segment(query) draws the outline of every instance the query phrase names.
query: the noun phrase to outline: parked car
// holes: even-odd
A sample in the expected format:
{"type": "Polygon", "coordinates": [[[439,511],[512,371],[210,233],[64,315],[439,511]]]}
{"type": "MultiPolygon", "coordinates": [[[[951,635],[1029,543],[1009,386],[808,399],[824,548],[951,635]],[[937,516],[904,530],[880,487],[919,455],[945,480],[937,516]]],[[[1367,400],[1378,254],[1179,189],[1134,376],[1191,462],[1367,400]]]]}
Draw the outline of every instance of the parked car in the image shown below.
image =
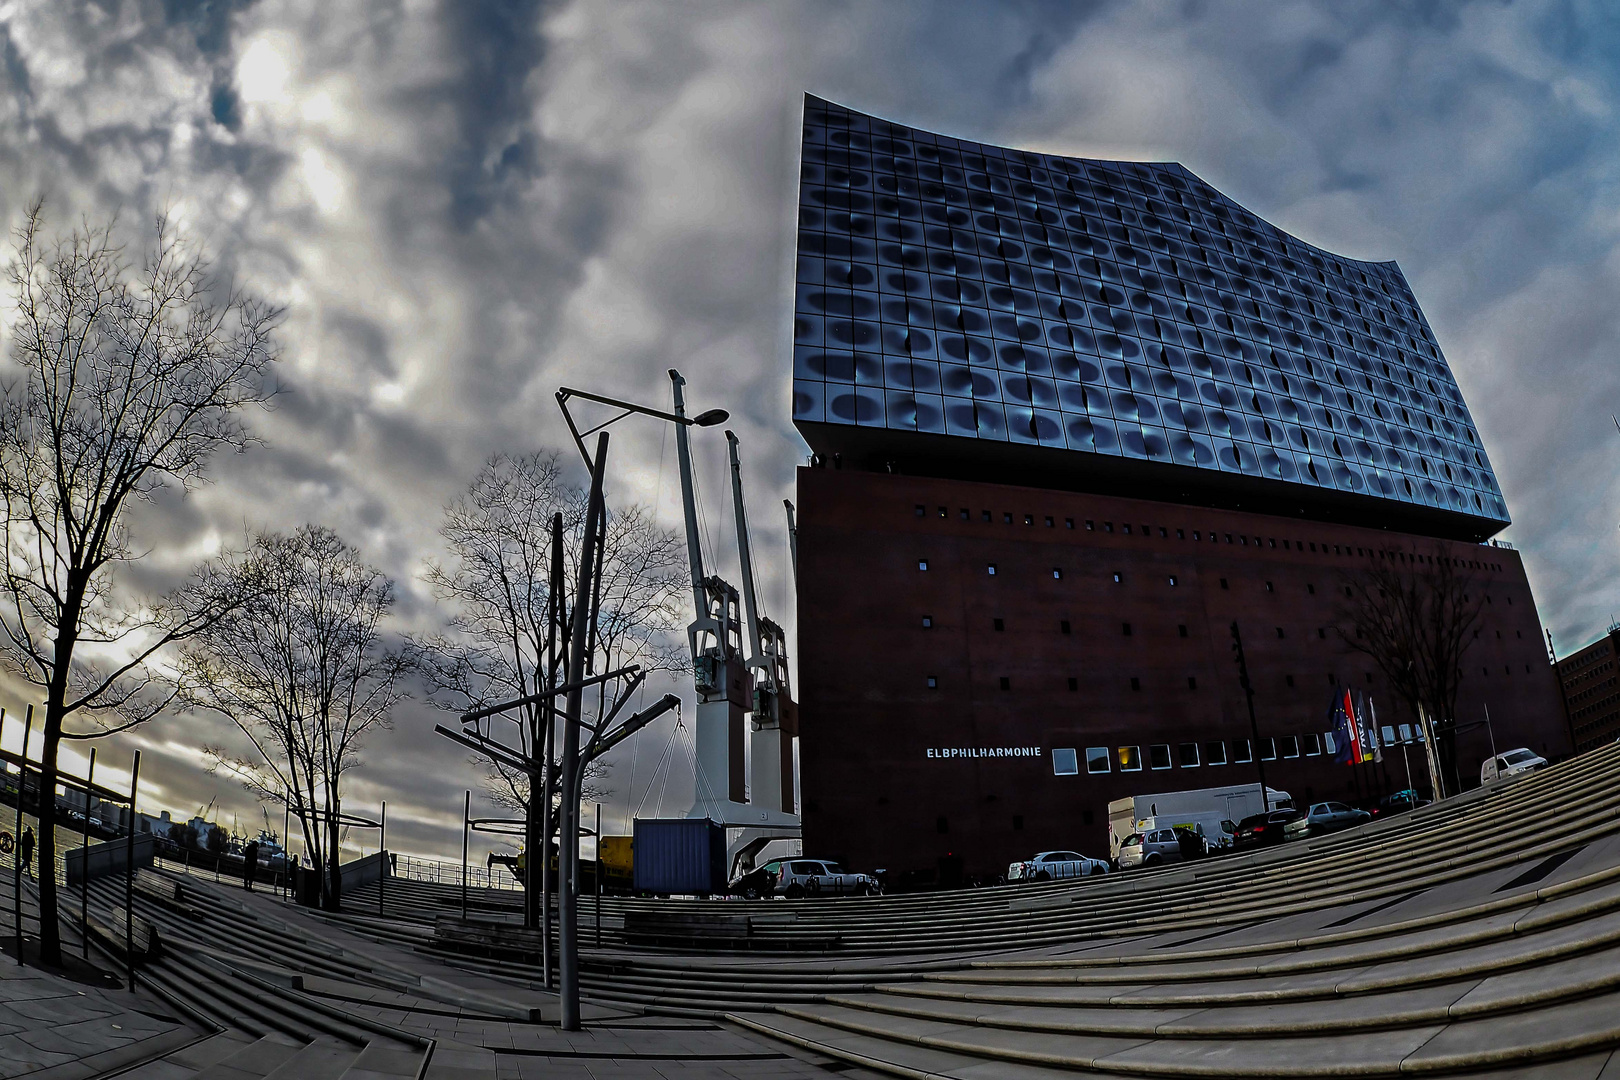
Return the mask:
{"type": "Polygon", "coordinates": [[[1284,827],[1285,838],[1290,840],[1337,831],[1370,821],[1372,816],[1368,811],[1353,807],[1341,802],[1330,802],[1313,803],[1305,813],[1284,827]]]}
{"type": "Polygon", "coordinates": [[[1050,851],[1037,854],[1032,860],[1010,863],[1006,879],[1010,883],[1025,881],[1042,881],[1109,873],[1109,864],[1103,860],[1089,858],[1072,851],[1050,851]]]}
{"type": "Polygon", "coordinates": [[[1374,817],[1386,816],[1407,811],[1429,804],[1430,800],[1422,799],[1415,790],[1407,789],[1381,798],[1371,808],[1371,812],[1374,817]]]}
{"type": "Polygon", "coordinates": [[[832,860],[794,858],[767,863],[763,869],[777,874],[776,892],[790,899],[820,895],[876,895],[882,891],[876,878],[868,874],[848,872],[832,860]]]}
{"type": "Polygon", "coordinates": [[[778,870],[771,867],[781,864],[768,864],[759,867],[741,876],[731,883],[729,891],[732,895],[741,896],[747,899],[757,899],[774,895],[778,880],[778,870]]]}
{"type": "Polygon", "coordinates": [[[1238,851],[1279,844],[1285,839],[1285,826],[1303,815],[1303,812],[1292,808],[1284,808],[1246,817],[1239,822],[1234,833],[1232,846],[1234,851],[1238,851]]]}
{"type": "Polygon", "coordinates": [[[1519,748],[1487,759],[1481,766],[1481,784],[1545,768],[1549,763],[1541,756],[1526,748],[1519,748]]]}
{"type": "Polygon", "coordinates": [[[1210,845],[1201,832],[1188,829],[1157,829],[1131,834],[1121,843],[1118,860],[1121,869],[1145,866],[1152,866],[1195,858],[1208,854],[1210,845]]]}

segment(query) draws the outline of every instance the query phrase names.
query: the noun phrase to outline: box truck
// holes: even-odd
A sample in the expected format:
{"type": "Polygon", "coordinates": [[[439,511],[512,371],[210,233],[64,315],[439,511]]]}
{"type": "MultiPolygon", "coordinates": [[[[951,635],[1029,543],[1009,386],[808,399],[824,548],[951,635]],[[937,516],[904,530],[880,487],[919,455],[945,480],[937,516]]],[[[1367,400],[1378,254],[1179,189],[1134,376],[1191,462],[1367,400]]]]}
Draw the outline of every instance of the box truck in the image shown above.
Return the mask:
{"type": "MultiPolygon", "coordinates": [[[[1117,859],[1120,845],[1131,834],[1147,829],[1183,827],[1202,830],[1212,850],[1230,846],[1234,824],[1245,817],[1263,812],[1261,784],[1245,784],[1134,796],[1112,801],[1108,805],[1110,856],[1117,859]]],[[[1269,808],[1274,809],[1292,807],[1292,800],[1288,793],[1268,786],[1269,808]]]]}

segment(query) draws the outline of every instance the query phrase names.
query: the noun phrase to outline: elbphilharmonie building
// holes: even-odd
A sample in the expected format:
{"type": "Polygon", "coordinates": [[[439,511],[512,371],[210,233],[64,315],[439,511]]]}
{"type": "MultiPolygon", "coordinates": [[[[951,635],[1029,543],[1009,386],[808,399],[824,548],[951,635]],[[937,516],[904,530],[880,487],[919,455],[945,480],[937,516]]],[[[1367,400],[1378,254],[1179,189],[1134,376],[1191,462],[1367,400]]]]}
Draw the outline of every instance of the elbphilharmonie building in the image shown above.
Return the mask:
{"type": "MultiPolygon", "coordinates": [[[[1350,687],[1397,740],[1412,719],[1371,662],[1342,637],[1344,591],[1372,560],[1453,560],[1489,597],[1478,636],[1465,651],[1459,712],[1491,710],[1496,742],[1567,751],[1567,727],[1519,556],[1491,540],[1510,520],[1488,456],[1437,339],[1397,265],[1344,258],[1282,232],[1178,164],[1089,160],[990,146],[915,130],[809,97],[804,113],[793,348],[793,418],[815,457],[799,475],[801,761],[806,849],[863,863],[903,848],[918,879],[981,875],[1043,848],[1105,848],[1106,802],[1128,795],[1247,782],[1264,758],[1269,782],[1305,799],[1350,795],[1373,784],[1323,753],[1327,699],[1350,687]],[[1227,644],[1236,619],[1249,645],[1261,737],[1254,741],[1227,644]]],[[[1484,730],[1459,740],[1463,773],[1487,751],[1484,730]]]]}

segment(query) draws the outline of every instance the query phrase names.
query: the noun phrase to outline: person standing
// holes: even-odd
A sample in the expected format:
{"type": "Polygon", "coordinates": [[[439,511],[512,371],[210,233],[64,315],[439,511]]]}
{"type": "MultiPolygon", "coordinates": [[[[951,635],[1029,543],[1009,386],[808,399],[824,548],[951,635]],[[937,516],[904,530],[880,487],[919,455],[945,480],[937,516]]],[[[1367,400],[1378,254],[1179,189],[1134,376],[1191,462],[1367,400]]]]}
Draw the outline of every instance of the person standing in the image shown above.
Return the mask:
{"type": "Polygon", "coordinates": [[[259,844],[257,840],[251,840],[244,849],[244,867],[243,872],[244,886],[248,891],[252,891],[255,877],[259,854],[259,844]]]}
{"type": "Polygon", "coordinates": [[[19,856],[24,872],[32,878],[33,874],[31,865],[36,841],[34,832],[31,826],[25,828],[19,847],[19,856]]]}

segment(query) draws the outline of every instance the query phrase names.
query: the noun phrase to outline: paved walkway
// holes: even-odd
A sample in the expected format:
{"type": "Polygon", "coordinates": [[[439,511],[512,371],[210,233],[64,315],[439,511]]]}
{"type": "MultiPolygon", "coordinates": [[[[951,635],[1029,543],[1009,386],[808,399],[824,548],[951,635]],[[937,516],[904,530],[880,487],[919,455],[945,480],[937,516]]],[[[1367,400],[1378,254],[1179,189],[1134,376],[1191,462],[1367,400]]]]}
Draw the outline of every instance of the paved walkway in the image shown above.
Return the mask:
{"type": "Polygon", "coordinates": [[[0,1078],[28,1077],[32,1080],[72,1080],[99,1076],[109,1071],[176,1050],[201,1035],[175,1019],[164,1018],[162,1007],[126,991],[102,990],[22,966],[9,956],[0,955],[0,1078]]]}

